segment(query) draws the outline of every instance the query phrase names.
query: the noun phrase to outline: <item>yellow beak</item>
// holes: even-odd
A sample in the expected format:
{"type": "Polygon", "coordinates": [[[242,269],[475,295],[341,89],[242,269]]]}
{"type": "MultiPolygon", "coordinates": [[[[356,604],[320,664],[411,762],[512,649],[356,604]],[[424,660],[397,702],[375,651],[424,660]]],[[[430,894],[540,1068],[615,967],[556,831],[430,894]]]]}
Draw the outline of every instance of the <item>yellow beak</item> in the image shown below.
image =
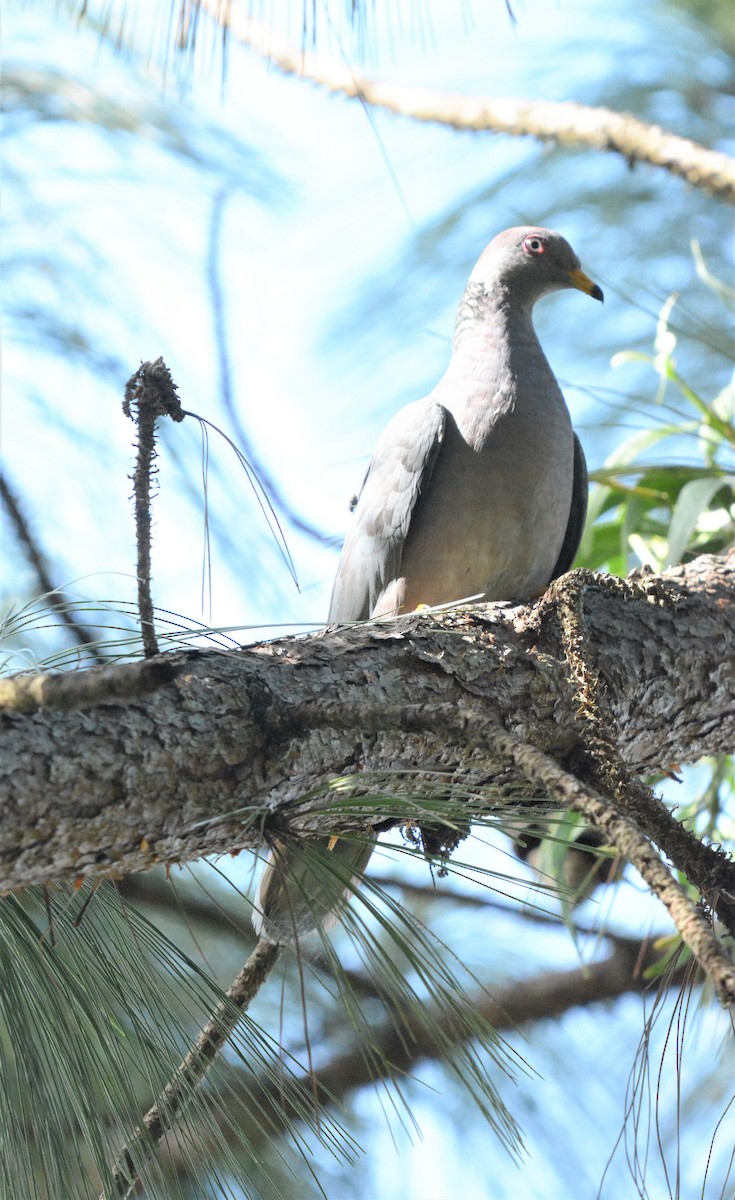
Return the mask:
{"type": "Polygon", "coordinates": [[[604,295],[602,289],[596,284],[580,269],[576,269],[568,272],[568,276],[571,286],[585,293],[602,302],[604,301],[604,295]]]}

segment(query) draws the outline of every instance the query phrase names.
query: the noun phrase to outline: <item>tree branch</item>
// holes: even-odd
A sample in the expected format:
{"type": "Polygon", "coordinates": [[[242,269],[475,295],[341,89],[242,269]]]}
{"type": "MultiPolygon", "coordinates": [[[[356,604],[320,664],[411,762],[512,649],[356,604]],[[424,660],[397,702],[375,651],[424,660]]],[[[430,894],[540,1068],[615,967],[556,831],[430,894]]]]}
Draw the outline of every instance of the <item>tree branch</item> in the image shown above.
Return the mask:
{"type": "MultiPolygon", "coordinates": [[[[714,151],[625,113],[568,102],[534,101],[504,97],[478,97],[434,91],[374,80],[347,67],[292,46],[267,27],[260,26],[244,13],[227,10],[228,33],[285,72],[297,75],[328,90],[418,121],[446,125],[458,130],[491,131],[613,152],[623,156],[630,166],[640,161],[663,169],[728,202],[735,203],[735,163],[728,155],[714,151]]],[[[221,7],[209,0],[201,3],[215,22],[222,21],[221,7]]]]}
{"type": "MultiPolygon", "coordinates": [[[[568,970],[547,972],[524,980],[521,986],[517,980],[473,993],[474,1009],[498,1032],[514,1030],[532,1022],[557,1018],[571,1009],[616,999],[625,994],[663,987],[681,986],[691,965],[677,965],[652,985],[646,980],[647,969],[657,963],[660,956],[651,942],[613,937],[611,953],[602,960],[568,970]]],[[[418,1023],[403,1011],[399,1029],[390,1016],[370,1028],[371,1053],[367,1054],[361,1041],[330,1057],[326,1064],[314,1071],[311,1082],[318,1102],[325,1106],[342,1100],[351,1090],[377,1083],[380,1078],[408,1076],[422,1059],[444,1057],[447,1049],[430,1035],[435,1023],[431,1019],[418,1023]]],[[[291,1091],[300,1081],[279,1088],[270,1080],[260,1080],[255,1086],[248,1080],[243,1102],[246,1112],[257,1112],[262,1123],[269,1117],[267,1132],[280,1133],[294,1117],[301,1115],[296,1096],[291,1091]]]]}
{"type": "MultiPolygon", "coordinates": [[[[180,652],[141,662],[60,675],[24,675],[2,681],[0,723],[0,889],[85,876],[109,876],[261,844],[265,834],[311,837],[357,829],[370,833],[371,818],[407,819],[422,791],[471,797],[467,815],[550,802],[542,786],[534,789],[503,755],[477,751],[467,710],[480,710],[489,721],[576,772],[586,730],[557,630],[543,622],[538,633],[529,630],[529,610],[496,604],[398,618],[257,646],[233,654],[180,652]],[[392,800],[346,811],[345,795],[373,797],[382,789],[392,800]]],[[[585,620],[619,753],[639,775],[735,748],[735,703],[731,664],[735,657],[735,596],[732,560],[706,556],[644,583],[636,592],[613,592],[601,582],[585,590],[585,620]]],[[[693,843],[701,865],[711,866],[712,852],[693,843]]],[[[673,830],[666,808],[656,801],[660,821],[673,830]]]]}

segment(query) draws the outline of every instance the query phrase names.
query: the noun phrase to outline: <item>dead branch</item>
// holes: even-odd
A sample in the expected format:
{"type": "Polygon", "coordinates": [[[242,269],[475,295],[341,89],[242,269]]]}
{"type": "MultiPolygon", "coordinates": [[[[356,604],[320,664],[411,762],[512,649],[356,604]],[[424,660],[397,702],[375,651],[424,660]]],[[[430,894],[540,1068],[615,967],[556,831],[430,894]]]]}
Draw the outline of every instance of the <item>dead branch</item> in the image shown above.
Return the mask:
{"type": "Polygon", "coordinates": [[[136,423],[138,440],[136,465],[133,477],[137,556],[138,605],[144,652],[147,658],[156,656],[159,651],[155,631],[151,590],[151,487],[156,454],[155,445],[155,427],[158,417],[167,415],[179,423],[184,417],[176,387],[163,359],[159,357],[156,361],[143,363],[126,384],[122,411],[136,423]]]}

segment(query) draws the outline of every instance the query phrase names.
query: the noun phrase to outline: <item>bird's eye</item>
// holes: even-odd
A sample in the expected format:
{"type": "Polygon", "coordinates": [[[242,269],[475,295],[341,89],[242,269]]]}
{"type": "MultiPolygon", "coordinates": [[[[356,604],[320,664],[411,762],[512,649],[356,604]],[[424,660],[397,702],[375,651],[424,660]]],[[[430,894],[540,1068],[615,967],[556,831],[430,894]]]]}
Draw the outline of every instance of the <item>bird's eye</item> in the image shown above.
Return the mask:
{"type": "Polygon", "coordinates": [[[530,235],[525,238],[522,244],[523,248],[527,253],[536,255],[544,253],[546,248],[543,240],[539,236],[530,235]]]}

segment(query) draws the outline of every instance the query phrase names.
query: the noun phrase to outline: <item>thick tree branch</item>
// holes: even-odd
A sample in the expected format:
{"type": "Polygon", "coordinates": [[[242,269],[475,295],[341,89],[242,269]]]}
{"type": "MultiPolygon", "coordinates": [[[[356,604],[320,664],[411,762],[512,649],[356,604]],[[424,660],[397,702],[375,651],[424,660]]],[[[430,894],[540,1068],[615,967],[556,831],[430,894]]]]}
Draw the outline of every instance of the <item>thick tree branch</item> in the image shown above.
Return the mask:
{"type": "MultiPolygon", "coordinates": [[[[471,722],[457,723],[463,711],[472,708],[566,767],[584,743],[585,726],[556,629],[542,623],[538,634],[529,632],[529,610],[492,605],[365,624],[249,648],[237,653],[175,653],[147,661],[63,675],[24,676],[4,681],[5,710],[0,721],[0,887],[9,889],[66,878],[121,874],[162,862],[180,862],[260,843],[264,832],[309,836],[368,826],[367,816],[335,814],[334,777],[353,776],[356,795],[390,788],[396,818],[407,815],[422,779],[473,794],[475,813],[547,797],[508,766],[507,758],[473,748],[471,722]],[[429,709],[454,727],[429,730],[421,709],[429,709]]],[[[588,635],[621,755],[632,770],[642,774],[709,754],[735,750],[735,595],[732,560],[704,557],[626,592],[591,586],[584,592],[588,635]]]]}
{"type": "MultiPolygon", "coordinates": [[[[726,154],[713,151],[628,114],[569,102],[534,101],[504,97],[479,97],[441,92],[378,81],[357,73],[349,67],[293,47],[272,30],[258,25],[248,15],[228,10],[228,32],[287,73],[298,75],[334,93],[419,121],[442,124],[460,130],[500,132],[617,153],[629,163],[644,162],[663,169],[731,203],[735,203],[735,162],[726,154]]],[[[209,0],[203,0],[202,5],[216,22],[222,19],[221,7],[209,0]]]]}

